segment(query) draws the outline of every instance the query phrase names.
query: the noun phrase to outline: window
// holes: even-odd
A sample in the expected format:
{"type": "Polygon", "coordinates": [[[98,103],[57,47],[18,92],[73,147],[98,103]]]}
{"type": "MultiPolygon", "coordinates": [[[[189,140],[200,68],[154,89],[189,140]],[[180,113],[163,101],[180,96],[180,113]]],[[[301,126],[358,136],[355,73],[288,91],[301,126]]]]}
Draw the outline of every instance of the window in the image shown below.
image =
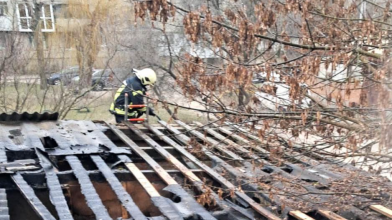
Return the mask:
{"type": "Polygon", "coordinates": [[[0,0],[0,16],[6,16],[8,12],[8,9],[7,2],[1,2],[0,0]]]}
{"type": "MultiPolygon", "coordinates": [[[[32,22],[33,11],[31,8],[28,4],[18,4],[17,7],[18,8],[17,13],[19,20],[19,30],[22,31],[32,31],[32,26],[31,28],[32,22]]],[[[43,5],[41,9],[41,14],[40,18],[42,22],[42,31],[45,32],[54,32],[55,30],[54,20],[53,9],[52,5],[43,5]]]]}
{"type": "Polygon", "coordinates": [[[53,8],[52,5],[43,5],[42,8],[41,19],[43,22],[42,32],[43,31],[47,32],[51,32],[55,31],[54,22],[53,8]]]}
{"type": "Polygon", "coordinates": [[[19,20],[19,30],[22,31],[32,31],[30,26],[31,26],[32,15],[32,11],[28,4],[18,4],[17,7],[17,13],[19,20]]]}

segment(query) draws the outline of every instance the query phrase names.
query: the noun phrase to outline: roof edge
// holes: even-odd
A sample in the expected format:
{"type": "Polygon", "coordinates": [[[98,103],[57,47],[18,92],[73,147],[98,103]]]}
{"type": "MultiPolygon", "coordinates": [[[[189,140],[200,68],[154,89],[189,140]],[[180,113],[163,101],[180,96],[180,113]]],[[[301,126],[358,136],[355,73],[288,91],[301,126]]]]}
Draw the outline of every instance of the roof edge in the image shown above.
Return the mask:
{"type": "Polygon", "coordinates": [[[29,121],[33,122],[48,121],[57,121],[59,117],[59,113],[58,112],[52,113],[44,112],[46,113],[40,113],[36,112],[32,113],[25,112],[21,113],[14,112],[10,114],[4,113],[0,114],[0,122],[24,122],[29,121]]]}

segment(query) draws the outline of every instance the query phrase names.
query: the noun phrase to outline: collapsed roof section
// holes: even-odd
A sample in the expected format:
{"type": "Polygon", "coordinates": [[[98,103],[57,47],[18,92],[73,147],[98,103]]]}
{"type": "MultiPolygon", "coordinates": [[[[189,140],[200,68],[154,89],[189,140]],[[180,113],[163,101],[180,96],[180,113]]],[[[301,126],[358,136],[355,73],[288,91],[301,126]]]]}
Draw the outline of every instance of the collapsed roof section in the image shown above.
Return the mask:
{"type": "Polygon", "coordinates": [[[80,121],[43,121],[38,123],[22,122],[11,124],[0,124],[0,159],[2,171],[0,185],[0,219],[201,219],[380,219],[388,219],[391,215],[391,206],[388,202],[392,191],[392,183],[385,178],[362,171],[349,165],[337,164],[314,155],[282,147],[283,157],[276,159],[267,146],[257,142],[258,138],[238,127],[223,127],[215,125],[188,125],[180,121],[170,125],[163,121],[158,125],[125,124],[113,125],[102,122],[80,121]]]}

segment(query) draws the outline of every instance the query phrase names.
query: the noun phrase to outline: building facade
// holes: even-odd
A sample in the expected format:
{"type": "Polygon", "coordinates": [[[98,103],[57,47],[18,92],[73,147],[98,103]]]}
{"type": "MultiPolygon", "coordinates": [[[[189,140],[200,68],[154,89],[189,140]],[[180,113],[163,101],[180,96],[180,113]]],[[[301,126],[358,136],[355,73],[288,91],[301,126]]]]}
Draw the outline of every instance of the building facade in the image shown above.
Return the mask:
{"type": "MultiPolygon", "coordinates": [[[[96,1],[85,0],[81,1],[61,0],[0,0],[0,61],[11,48],[18,47],[18,52],[12,50],[12,54],[21,54],[18,59],[24,61],[30,70],[35,70],[37,65],[37,43],[36,38],[38,28],[42,34],[41,40],[45,63],[45,69],[48,73],[69,67],[78,65],[79,61],[77,44],[81,37],[80,32],[84,31],[83,27],[88,25],[93,22],[92,20],[95,10],[103,10],[97,6],[96,1]],[[69,7],[71,3],[73,7],[69,7]]],[[[124,58],[129,56],[129,52],[124,48],[120,48],[112,41],[132,35],[132,30],[128,29],[127,22],[119,25],[115,18],[108,12],[104,19],[100,20],[99,40],[95,42],[94,49],[97,53],[93,68],[103,68],[107,65],[109,58],[113,62],[124,63],[124,58]],[[112,58],[114,46],[116,49],[116,58],[112,58]],[[119,36],[113,37],[113,33],[125,36],[119,36]],[[110,23],[105,21],[110,19],[110,23]]],[[[114,8],[123,8],[119,11],[120,17],[130,16],[131,7],[129,3],[125,3],[121,1],[113,1],[121,5],[111,6],[114,8]]],[[[127,21],[130,19],[126,18],[121,21],[127,21]]]]}

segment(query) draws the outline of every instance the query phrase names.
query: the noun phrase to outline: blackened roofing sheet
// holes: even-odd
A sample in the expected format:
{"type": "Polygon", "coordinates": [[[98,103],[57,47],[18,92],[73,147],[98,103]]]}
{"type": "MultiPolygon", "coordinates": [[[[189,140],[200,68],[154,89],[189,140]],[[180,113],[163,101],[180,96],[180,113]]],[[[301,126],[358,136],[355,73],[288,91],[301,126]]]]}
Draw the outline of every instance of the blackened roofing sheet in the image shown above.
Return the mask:
{"type": "Polygon", "coordinates": [[[57,113],[42,113],[42,114],[37,112],[33,113],[23,112],[25,113],[17,113],[15,112],[10,114],[4,113],[0,114],[0,122],[15,122],[22,121],[20,122],[27,121],[39,122],[42,121],[54,121],[58,120],[59,116],[60,115],[56,112],[57,113]]]}

